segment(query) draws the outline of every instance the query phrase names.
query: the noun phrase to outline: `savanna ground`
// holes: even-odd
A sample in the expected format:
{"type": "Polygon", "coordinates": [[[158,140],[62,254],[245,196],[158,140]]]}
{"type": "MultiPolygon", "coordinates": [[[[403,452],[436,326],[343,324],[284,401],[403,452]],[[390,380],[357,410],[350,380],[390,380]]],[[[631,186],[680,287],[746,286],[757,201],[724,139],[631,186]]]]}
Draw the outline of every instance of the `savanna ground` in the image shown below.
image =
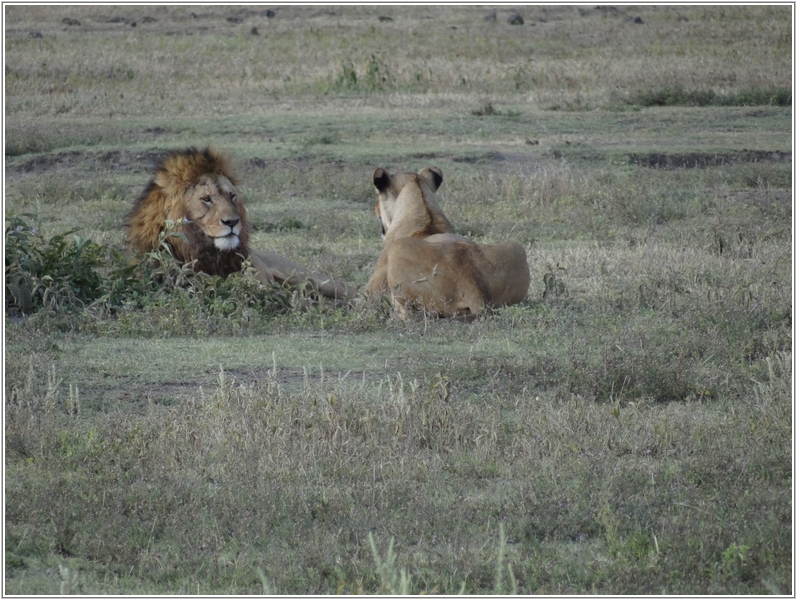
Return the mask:
{"type": "Polygon", "coordinates": [[[5,592],[9,594],[400,593],[792,594],[792,6],[612,7],[460,7],[212,6],[5,6],[5,592]],[[381,248],[370,175],[378,165],[399,172],[437,164],[444,172],[440,201],[457,229],[482,242],[513,239],[526,246],[533,280],[526,301],[466,325],[418,316],[403,323],[379,302],[340,307],[258,289],[245,274],[225,282],[193,276],[164,261],[158,277],[127,268],[121,223],[163,151],[209,143],[235,157],[253,228],[252,246],[271,249],[313,268],[364,286],[381,248]]]}

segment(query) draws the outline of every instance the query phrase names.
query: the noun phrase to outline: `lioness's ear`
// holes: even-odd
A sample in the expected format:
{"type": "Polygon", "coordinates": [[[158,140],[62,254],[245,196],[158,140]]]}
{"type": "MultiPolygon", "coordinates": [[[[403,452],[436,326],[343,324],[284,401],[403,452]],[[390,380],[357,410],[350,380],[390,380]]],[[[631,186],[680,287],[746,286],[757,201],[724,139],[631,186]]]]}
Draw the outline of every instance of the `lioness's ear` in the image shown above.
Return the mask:
{"type": "Polygon", "coordinates": [[[420,171],[419,175],[429,180],[433,187],[434,191],[438,189],[442,183],[443,179],[442,171],[438,168],[433,166],[431,167],[427,167],[420,171]]]}
{"type": "Polygon", "coordinates": [[[373,176],[373,181],[374,185],[379,192],[383,192],[389,187],[390,183],[390,175],[384,168],[380,167],[375,170],[373,176]]]}

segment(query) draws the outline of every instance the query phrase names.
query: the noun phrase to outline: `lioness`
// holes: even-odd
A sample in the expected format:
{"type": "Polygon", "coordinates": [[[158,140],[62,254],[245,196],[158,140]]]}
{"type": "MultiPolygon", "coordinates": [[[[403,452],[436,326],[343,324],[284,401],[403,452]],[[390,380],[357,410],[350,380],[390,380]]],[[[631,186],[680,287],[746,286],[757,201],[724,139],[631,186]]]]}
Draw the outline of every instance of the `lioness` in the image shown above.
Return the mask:
{"type": "Polygon", "coordinates": [[[194,147],[168,153],[157,166],[153,177],[125,219],[125,225],[129,227],[127,239],[129,247],[140,252],[148,252],[157,247],[167,219],[179,224],[176,231],[184,235],[168,238],[174,257],[183,262],[196,261],[193,266],[195,270],[225,277],[242,268],[244,259],[248,258],[263,283],[276,283],[296,288],[313,289],[330,298],[352,299],[357,291],[344,282],[316,273],[311,272],[274,252],[250,249],[248,245],[249,233],[245,204],[237,189],[237,183],[226,156],[210,148],[200,150],[194,147]]]}
{"type": "Polygon", "coordinates": [[[434,166],[417,172],[392,175],[382,168],[375,169],[373,182],[377,192],[376,213],[382,227],[384,246],[366,288],[366,295],[375,296],[390,292],[394,306],[404,318],[409,306],[443,317],[474,318],[486,308],[504,306],[519,303],[525,298],[530,282],[530,273],[524,248],[517,243],[507,242],[491,245],[477,244],[465,236],[458,235],[438,204],[435,193],[443,181],[442,171],[434,166]]]}

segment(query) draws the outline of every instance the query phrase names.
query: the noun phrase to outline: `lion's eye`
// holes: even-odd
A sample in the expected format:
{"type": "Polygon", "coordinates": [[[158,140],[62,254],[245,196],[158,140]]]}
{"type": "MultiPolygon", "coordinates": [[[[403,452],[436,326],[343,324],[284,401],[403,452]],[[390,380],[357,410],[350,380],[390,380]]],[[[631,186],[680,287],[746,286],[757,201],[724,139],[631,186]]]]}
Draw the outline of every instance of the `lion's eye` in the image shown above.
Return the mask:
{"type": "Polygon", "coordinates": [[[213,201],[211,197],[207,196],[202,198],[201,201],[207,205],[210,206],[213,204],[213,201]]]}
{"type": "Polygon", "coordinates": [[[233,204],[237,202],[237,196],[234,194],[232,194],[230,198],[231,203],[233,203],[233,204]]]}

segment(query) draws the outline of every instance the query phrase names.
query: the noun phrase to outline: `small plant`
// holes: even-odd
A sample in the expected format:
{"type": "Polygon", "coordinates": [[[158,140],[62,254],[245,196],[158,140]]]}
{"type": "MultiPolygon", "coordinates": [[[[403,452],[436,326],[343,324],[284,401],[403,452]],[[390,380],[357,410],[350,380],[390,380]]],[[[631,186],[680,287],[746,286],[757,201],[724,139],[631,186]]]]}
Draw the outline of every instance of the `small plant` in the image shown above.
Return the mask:
{"type": "Polygon", "coordinates": [[[410,579],[405,569],[398,570],[396,566],[396,555],[393,550],[394,538],[391,538],[384,561],[380,557],[372,533],[369,531],[368,538],[381,582],[379,593],[387,592],[392,595],[400,595],[405,596],[410,593],[410,579]]]}
{"type": "Polygon", "coordinates": [[[542,294],[543,299],[550,299],[562,297],[567,297],[569,294],[567,287],[563,280],[563,275],[567,274],[566,268],[557,263],[555,266],[548,264],[548,272],[544,273],[543,280],[545,284],[545,289],[542,294]]]}
{"type": "Polygon", "coordinates": [[[394,87],[394,81],[389,66],[378,57],[372,54],[367,60],[365,66],[365,85],[368,91],[384,91],[394,87]]]}
{"type": "Polygon", "coordinates": [[[356,91],[358,88],[358,84],[357,73],[351,60],[349,58],[341,67],[341,72],[335,81],[333,86],[336,91],[356,91]]]}
{"type": "MultiPolygon", "coordinates": [[[[499,523],[499,544],[496,571],[494,590],[493,594],[500,595],[504,593],[504,574],[506,551],[506,536],[503,523],[499,523]]],[[[510,595],[518,595],[518,585],[511,564],[506,564],[506,568],[509,576],[511,589],[510,595]]]]}
{"type": "Polygon", "coordinates": [[[749,563],[749,556],[750,546],[746,545],[738,545],[734,543],[729,545],[723,552],[722,557],[722,570],[726,577],[734,577],[744,580],[749,578],[752,572],[749,563]]]}
{"type": "Polygon", "coordinates": [[[484,100],[478,108],[472,111],[473,116],[483,116],[500,115],[501,113],[495,108],[490,100],[484,100]]]}
{"type": "Polygon", "coordinates": [[[373,54],[365,61],[362,75],[358,77],[357,71],[352,60],[348,60],[342,64],[341,71],[330,87],[331,91],[371,93],[387,91],[395,87],[395,80],[389,66],[379,57],[373,54]]]}
{"type": "Polygon", "coordinates": [[[80,582],[77,569],[71,569],[59,563],[59,570],[62,580],[60,590],[61,595],[75,595],[83,593],[83,588],[80,582]]]}

